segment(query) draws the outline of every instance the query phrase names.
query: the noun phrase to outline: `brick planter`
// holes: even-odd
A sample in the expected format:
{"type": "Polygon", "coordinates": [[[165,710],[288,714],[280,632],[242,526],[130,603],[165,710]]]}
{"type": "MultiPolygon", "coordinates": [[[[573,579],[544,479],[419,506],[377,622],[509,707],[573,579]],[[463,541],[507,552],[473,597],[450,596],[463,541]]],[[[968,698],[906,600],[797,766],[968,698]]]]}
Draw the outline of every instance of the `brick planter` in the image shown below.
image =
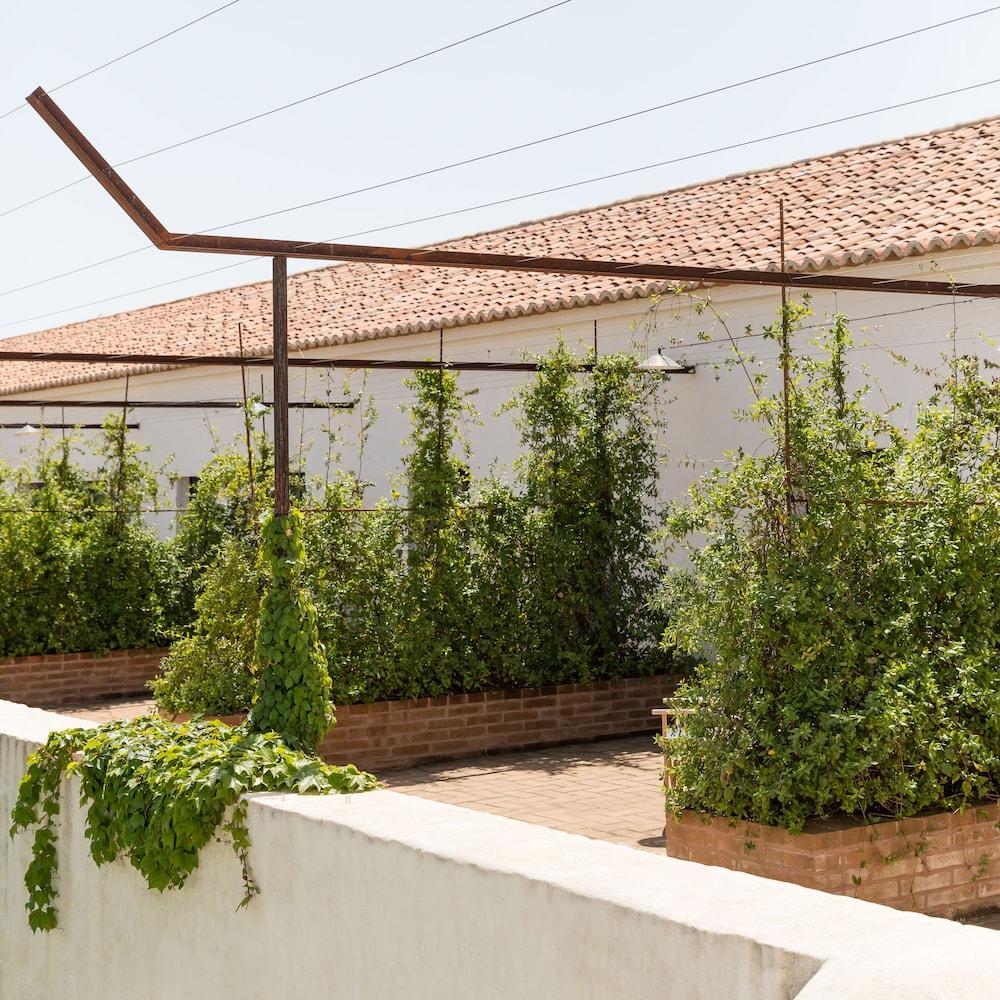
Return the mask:
{"type": "Polygon", "coordinates": [[[168,651],[165,647],[116,651],[101,655],[84,652],[80,653],[46,654],[0,659],[0,699],[18,702],[41,708],[55,708],[108,697],[146,694],[146,682],[158,673],[161,661],[168,651]]]}
{"type": "Polygon", "coordinates": [[[952,917],[1000,907],[1000,806],[990,804],[954,813],[933,813],[901,820],[889,820],[867,825],[845,821],[813,824],[799,835],[783,829],[691,813],[666,818],[666,851],[671,857],[735,870],[937,916],[952,917]]]}
{"type": "Polygon", "coordinates": [[[676,677],[659,676],[508,691],[453,695],[438,698],[337,706],[337,724],[319,749],[324,758],[335,763],[353,762],[363,769],[377,771],[436,760],[647,732],[654,733],[660,722],[650,714],[676,687],[676,677]]]}

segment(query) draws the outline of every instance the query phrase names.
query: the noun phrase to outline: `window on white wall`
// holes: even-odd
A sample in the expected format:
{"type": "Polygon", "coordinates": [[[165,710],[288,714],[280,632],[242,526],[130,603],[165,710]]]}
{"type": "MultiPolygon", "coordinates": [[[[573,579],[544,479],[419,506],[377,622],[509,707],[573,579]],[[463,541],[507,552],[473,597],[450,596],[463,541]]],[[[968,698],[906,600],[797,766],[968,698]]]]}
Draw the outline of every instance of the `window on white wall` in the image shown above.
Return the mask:
{"type": "Polygon", "coordinates": [[[179,509],[183,509],[187,507],[193,497],[199,478],[198,476],[182,476],[177,478],[176,491],[176,505],[179,509]]]}

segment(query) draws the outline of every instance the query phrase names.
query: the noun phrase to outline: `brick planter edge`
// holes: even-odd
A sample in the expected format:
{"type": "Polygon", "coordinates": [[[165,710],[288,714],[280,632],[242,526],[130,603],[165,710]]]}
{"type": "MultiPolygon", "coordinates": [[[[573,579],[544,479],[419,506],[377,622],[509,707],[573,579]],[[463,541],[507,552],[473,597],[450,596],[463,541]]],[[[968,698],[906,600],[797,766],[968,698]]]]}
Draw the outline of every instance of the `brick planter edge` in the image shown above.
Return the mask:
{"type": "Polygon", "coordinates": [[[0,659],[0,699],[18,702],[41,708],[56,708],[109,697],[148,694],[146,683],[159,672],[161,661],[168,653],[168,648],[147,648],[115,651],[100,655],[86,652],[43,654],[0,659]]]}
{"type": "Polygon", "coordinates": [[[865,824],[843,820],[809,826],[799,835],[784,829],[690,812],[666,817],[666,851],[671,857],[736,870],[935,916],[954,917],[1000,908],[1000,804],[990,803],[955,812],[936,812],[909,818],[865,824]]]}
{"type": "Polygon", "coordinates": [[[671,675],[514,690],[451,695],[443,697],[337,706],[337,724],[323,742],[319,753],[332,763],[354,763],[363,769],[376,771],[491,752],[509,751],[641,733],[655,733],[660,723],[650,712],[676,688],[677,678],[671,675]]]}

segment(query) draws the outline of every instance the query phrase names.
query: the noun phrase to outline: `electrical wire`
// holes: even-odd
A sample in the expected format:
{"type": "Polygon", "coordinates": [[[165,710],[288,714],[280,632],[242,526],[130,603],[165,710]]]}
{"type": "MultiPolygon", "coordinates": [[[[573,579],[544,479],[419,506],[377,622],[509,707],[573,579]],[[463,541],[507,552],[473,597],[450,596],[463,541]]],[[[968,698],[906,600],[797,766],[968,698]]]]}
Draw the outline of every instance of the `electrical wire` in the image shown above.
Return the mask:
{"type": "MultiPolygon", "coordinates": [[[[376,233],[455,216],[635,174],[661,167],[738,149],[859,119],[998,84],[1000,77],[986,81],[781,132],[708,149],[658,162],[486,202],[458,209],[322,240],[298,244],[300,249],[307,249],[320,243],[342,241],[376,233]]],[[[160,283],[47,312],[0,323],[3,328],[67,313],[220,272],[264,259],[260,257],[249,257],[242,260],[160,283]]],[[[423,172],[354,191],[339,194],[199,231],[198,235],[213,233],[250,222],[269,218],[412,179],[429,173],[423,172]]],[[[0,297],[115,261],[153,248],[145,246],[44,279],[0,292],[0,297]]],[[[452,164],[428,172],[439,172],[457,165],[452,164]]]]}
{"type": "MultiPolygon", "coordinates": [[[[558,2],[459,39],[355,78],[273,108],[147,152],[113,164],[115,168],[130,165],[271,116],[419,62],[569,4],[573,0],[558,0],[558,2]]],[[[0,212],[0,218],[11,214],[92,179],[91,175],[87,174],[50,191],[0,212]]]]}
{"type": "MultiPolygon", "coordinates": [[[[873,351],[882,351],[891,355],[911,348],[931,346],[942,344],[951,344],[953,339],[959,342],[967,342],[981,340],[980,335],[972,335],[955,338],[950,333],[946,336],[924,340],[899,341],[889,344],[880,344],[870,343],[853,345],[845,349],[845,353],[857,353],[873,351]]],[[[808,351],[794,351],[796,357],[812,359],[823,357],[828,353],[821,348],[808,351]]],[[[781,354],[754,355],[754,360],[761,362],[780,361],[781,354]]]]}
{"type": "MultiPolygon", "coordinates": [[[[675,350],[723,344],[728,346],[731,342],[766,338],[763,332],[754,332],[722,337],[709,337],[686,341],[677,341],[669,340],[664,342],[670,350],[675,350]]],[[[848,325],[941,308],[952,308],[952,300],[916,307],[847,318],[848,325]]],[[[832,320],[801,326],[794,332],[798,333],[828,328],[834,321],[832,320]]],[[[967,298],[957,300],[957,305],[972,304],[984,300],[967,298]]]]}
{"type": "MultiPolygon", "coordinates": [[[[155,38],[49,89],[49,93],[53,93],[78,82],[90,76],[158,43],[235,5],[241,0],[228,0],[230,1],[155,38]]],[[[26,107],[26,103],[22,102],[0,115],[0,120],[5,119],[26,107]]]]}
{"type": "MultiPolygon", "coordinates": [[[[956,309],[960,305],[971,305],[983,300],[954,298],[944,302],[904,309],[886,311],[881,313],[844,317],[849,328],[860,323],[916,313],[938,308],[956,309]]],[[[924,340],[903,340],[882,344],[872,343],[851,345],[846,351],[853,352],[880,350],[891,353],[904,349],[952,342],[953,329],[947,337],[924,340]]],[[[684,342],[668,341],[670,350],[717,345],[731,346],[735,341],[770,339],[763,331],[732,336],[717,337],[684,342]]],[[[794,331],[795,334],[829,328],[836,321],[832,319],[803,326],[794,331]]],[[[822,350],[805,351],[799,350],[794,353],[799,357],[818,357],[824,355],[822,350]]],[[[754,360],[763,362],[778,360],[782,356],[778,354],[754,355],[754,360]]],[[[953,339],[963,342],[981,340],[981,336],[977,334],[953,339]]],[[[698,364],[712,363],[701,359],[698,364]]]]}
{"type": "MultiPolygon", "coordinates": [[[[731,83],[551,135],[532,140],[491,153],[467,159],[434,171],[480,162],[485,159],[537,146],[733,90],[874,48],[997,11],[1000,7],[995,6],[899,34],[731,83]]],[[[261,119],[418,61],[561,6],[571,0],[561,2],[385,68],[263,112],[116,163],[115,168],[125,166],[261,119]]],[[[91,179],[89,174],[1,212],[0,218],[13,213],[91,179]]],[[[408,179],[426,174],[417,174],[408,179]]]]}
{"type": "MultiPolygon", "coordinates": [[[[532,194],[546,194],[584,185],[622,177],[715,154],[744,148],[748,146],[852,121],[873,115],[998,84],[999,77],[978,83],[886,106],[801,127],[664,160],[550,188],[532,194]]],[[[202,231],[198,235],[216,232],[309,208],[439,173],[507,153],[524,147],[510,147],[477,157],[459,161],[374,184],[234,221],[202,231]]]]}

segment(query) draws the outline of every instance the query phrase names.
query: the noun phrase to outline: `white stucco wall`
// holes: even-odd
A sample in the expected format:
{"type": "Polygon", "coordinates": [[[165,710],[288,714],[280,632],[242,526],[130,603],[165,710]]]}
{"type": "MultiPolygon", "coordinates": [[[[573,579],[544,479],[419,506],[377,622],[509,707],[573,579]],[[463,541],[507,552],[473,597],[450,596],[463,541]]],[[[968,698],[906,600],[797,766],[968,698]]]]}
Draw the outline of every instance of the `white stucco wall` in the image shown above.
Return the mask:
{"type": "MultiPolygon", "coordinates": [[[[674,377],[661,393],[670,427],[663,440],[662,486],[665,496],[678,496],[700,472],[723,459],[725,451],[740,444],[754,447],[755,435],[734,422],[731,412],[752,399],[742,370],[717,370],[713,365],[732,355],[721,323],[708,313],[698,315],[688,298],[664,304],[653,321],[645,299],[447,330],[446,355],[453,359],[518,359],[523,350],[543,351],[561,334],[572,345],[591,346],[596,319],[601,351],[631,349],[643,354],[659,347],[700,366],[695,376],[674,377]],[[710,344],[693,344],[702,330],[716,340],[710,344]],[[689,346],[672,349],[674,340],[689,346]]],[[[953,323],[951,302],[935,298],[864,293],[822,294],[813,297],[818,322],[838,308],[856,319],[852,325],[859,342],[852,361],[869,368],[889,400],[903,403],[897,419],[906,424],[917,400],[927,395],[934,378],[912,373],[894,362],[888,352],[899,350],[920,365],[938,365],[953,323]],[[879,319],[883,312],[903,313],[879,319]]],[[[142,425],[133,438],[150,446],[151,461],[169,464],[179,476],[195,475],[212,454],[213,438],[224,445],[235,440],[241,424],[237,411],[141,411],[132,415],[142,425]]],[[[365,388],[374,395],[379,414],[364,456],[363,475],[375,482],[369,500],[384,494],[399,468],[408,423],[398,407],[409,397],[399,372],[371,372],[365,388]]],[[[514,374],[466,374],[461,384],[479,389],[476,402],[485,426],[468,426],[476,472],[508,468],[518,450],[510,417],[492,416],[525,377],[514,374]]],[[[237,369],[190,369],[132,378],[131,398],[164,399],[239,399],[240,377],[237,369]]],[[[1000,249],[973,249],[862,269],[868,274],[1000,281],[1000,249]]],[[[729,287],[712,290],[712,299],[734,336],[773,320],[777,304],[776,290],[729,287]]],[[[311,353],[355,357],[437,357],[437,334],[424,334],[342,346],[311,353]]],[[[987,299],[955,307],[960,349],[995,354],[995,348],[981,343],[976,335],[996,329],[1000,305],[987,299]]],[[[326,462],[325,415],[300,411],[292,416],[292,450],[297,451],[300,435],[309,450],[308,469],[318,475],[326,462]]],[[[292,373],[292,398],[342,397],[343,372],[292,373]]],[[[120,397],[125,386],[117,380],[30,394],[55,399],[120,397]]],[[[358,414],[334,413],[332,423],[343,432],[343,464],[357,469],[358,414]]],[[[37,439],[19,437],[8,431],[0,435],[0,460],[14,461],[37,446],[37,439]]],[[[5,410],[5,420],[38,420],[38,410],[5,410]]],[[[775,347],[757,340],[740,344],[773,359],[775,347]]],[[[93,410],[75,410],[68,419],[94,419],[100,416],[93,410]]],[[[816,329],[800,334],[798,349],[805,350],[816,329]]],[[[251,388],[259,389],[261,372],[251,372],[251,388]]],[[[61,419],[56,405],[45,413],[49,420],[61,419]]],[[[354,392],[362,385],[358,375],[351,380],[354,392]]],[[[265,395],[270,395],[268,373],[264,371],[265,395]]]]}
{"type": "MultiPolygon", "coordinates": [[[[339,1000],[490,1000],[628,1000],[657,997],[673,1000],[858,1000],[872,998],[958,1000],[994,996],[1000,934],[673,859],[387,791],[349,797],[254,796],[249,808],[253,870],[262,894],[239,914],[240,873],[228,847],[212,845],[184,890],[151,893],[125,861],[98,870],[88,856],[73,782],[63,802],[59,880],[60,928],[33,937],[27,928],[21,880],[30,845],[24,836],[0,852],[0,999],[5,1000],[173,1000],[177,998],[339,1000]]],[[[51,731],[79,721],[0,701],[0,816],[7,817],[27,753],[51,731]]]]}
{"type": "MultiPolygon", "coordinates": [[[[733,412],[753,399],[743,370],[716,367],[733,354],[722,323],[709,311],[699,315],[691,298],[682,297],[663,303],[654,318],[648,300],[633,300],[445,330],[445,354],[451,360],[520,360],[523,351],[543,352],[561,335],[572,347],[590,348],[597,320],[600,351],[632,350],[643,357],[661,347],[672,356],[699,365],[697,373],[665,381],[659,396],[669,427],[662,437],[661,491],[666,498],[682,495],[692,481],[738,446],[757,447],[757,433],[734,420],[733,412]],[[713,343],[697,343],[699,332],[709,334],[713,343]]],[[[889,352],[899,352],[923,367],[939,367],[954,322],[958,326],[958,350],[996,356],[996,347],[978,338],[1000,329],[1000,303],[989,300],[952,304],[949,299],[869,293],[813,294],[814,326],[839,309],[851,317],[857,345],[851,356],[857,380],[870,377],[881,384],[872,405],[901,402],[896,418],[902,425],[912,420],[915,403],[929,394],[935,377],[916,373],[895,362],[889,352]]],[[[150,447],[149,459],[157,465],[166,464],[179,476],[194,476],[212,455],[213,443],[243,445],[239,411],[136,410],[130,419],[141,424],[133,439],[150,447]]],[[[399,405],[410,398],[401,372],[371,371],[364,386],[373,396],[380,416],[370,434],[362,465],[362,477],[373,482],[368,501],[384,496],[399,471],[409,424],[399,405]]],[[[479,390],[474,401],[483,423],[466,427],[477,475],[493,469],[507,475],[518,450],[511,414],[496,418],[495,412],[529,376],[514,373],[492,374],[462,374],[461,386],[479,390]]],[[[131,398],[175,400],[240,399],[239,369],[191,369],[133,377],[129,389],[131,398]]],[[[856,269],[868,276],[925,277],[940,280],[1000,281],[1000,248],[979,248],[856,269]]],[[[774,320],[779,301],[777,289],[728,286],[711,290],[712,302],[735,338],[774,320]]],[[[332,357],[436,359],[438,335],[431,333],[344,345],[305,353],[332,357]]],[[[309,473],[319,476],[325,468],[327,414],[296,410],[291,417],[292,456],[304,441],[309,473]]],[[[307,371],[292,370],[290,399],[343,399],[344,371],[307,371]]],[[[123,379],[29,393],[33,399],[119,399],[124,393],[123,379]]],[[[330,422],[341,432],[343,467],[358,469],[357,443],[360,413],[334,412],[330,422]]],[[[0,461],[17,462],[38,445],[38,439],[0,431],[0,461]]],[[[270,374],[265,368],[249,370],[250,389],[270,397],[270,374]]],[[[774,364],[776,345],[758,339],[738,342],[774,364]]],[[[39,410],[4,409],[4,421],[39,421],[39,410]]],[[[67,420],[100,421],[100,410],[67,410],[67,420]]],[[[820,330],[811,328],[798,335],[795,350],[806,351],[820,330]]],[[[49,421],[62,421],[56,402],[44,414],[49,421]]],[[[352,393],[362,389],[361,375],[351,377],[352,393]]],[[[172,518],[164,514],[157,523],[167,531],[172,518]]],[[[165,489],[166,506],[174,506],[175,494],[165,489]]],[[[235,337],[238,314],[231,317],[235,337]]]]}

